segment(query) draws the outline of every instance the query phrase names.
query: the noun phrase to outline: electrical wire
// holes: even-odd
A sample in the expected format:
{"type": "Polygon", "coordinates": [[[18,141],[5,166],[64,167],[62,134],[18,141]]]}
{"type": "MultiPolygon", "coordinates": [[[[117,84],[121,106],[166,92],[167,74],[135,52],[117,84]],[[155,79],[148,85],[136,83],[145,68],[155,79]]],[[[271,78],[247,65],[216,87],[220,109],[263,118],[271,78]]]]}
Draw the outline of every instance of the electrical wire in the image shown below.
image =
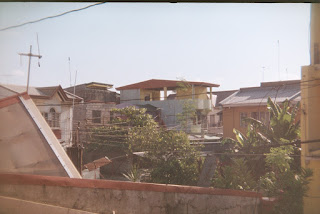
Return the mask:
{"type": "Polygon", "coordinates": [[[84,7],[81,8],[68,11],[65,12],[60,14],[46,17],[37,20],[26,22],[21,24],[15,25],[0,29],[0,32],[21,27],[27,25],[36,23],[41,22],[46,20],[55,18],[63,16],[71,13],[80,11],[96,6],[101,5],[107,3],[105,2],[100,2],[98,3],[97,3],[84,7]]]}

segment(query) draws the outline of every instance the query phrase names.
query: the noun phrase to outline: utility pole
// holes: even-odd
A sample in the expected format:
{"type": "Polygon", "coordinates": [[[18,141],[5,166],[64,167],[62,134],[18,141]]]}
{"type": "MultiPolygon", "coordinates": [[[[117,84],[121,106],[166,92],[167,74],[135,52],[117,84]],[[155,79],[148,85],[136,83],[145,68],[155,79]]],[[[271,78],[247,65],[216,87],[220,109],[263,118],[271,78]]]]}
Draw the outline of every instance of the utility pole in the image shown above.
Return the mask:
{"type": "Polygon", "coordinates": [[[38,57],[39,60],[42,56],[40,55],[36,55],[32,54],[32,45],[30,45],[30,52],[28,53],[17,53],[21,56],[28,56],[29,58],[28,70],[27,85],[26,91],[28,95],[29,82],[30,74],[31,61],[31,57],[38,57]]]}

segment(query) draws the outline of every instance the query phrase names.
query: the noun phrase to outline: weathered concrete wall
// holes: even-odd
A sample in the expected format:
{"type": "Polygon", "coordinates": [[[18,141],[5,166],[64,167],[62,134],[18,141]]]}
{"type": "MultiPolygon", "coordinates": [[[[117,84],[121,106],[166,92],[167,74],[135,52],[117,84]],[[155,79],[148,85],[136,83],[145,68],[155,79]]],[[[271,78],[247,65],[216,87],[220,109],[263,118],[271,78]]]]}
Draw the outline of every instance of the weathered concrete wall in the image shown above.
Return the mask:
{"type": "Polygon", "coordinates": [[[67,208],[55,206],[29,201],[18,199],[7,197],[0,196],[0,213],[4,214],[8,213],[9,214],[43,214],[43,213],[48,214],[93,214],[95,213],[84,211],[67,208]]]}
{"type": "Polygon", "coordinates": [[[140,102],[140,89],[133,89],[131,90],[121,90],[120,93],[120,102],[122,103],[126,103],[139,104],[140,102]]]}
{"type": "Polygon", "coordinates": [[[74,118],[73,123],[74,131],[76,130],[79,122],[80,122],[79,138],[81,143],[88,143],[89,141],[89,134],[91,130],[89,130],[95,126],[99,126],[108,124],[110,120],[110,110],[115,107],[116,103],[86,103],[84,104],[79,104],[75,106],[74,111],[74,118]],[[97,110],[101,111],[101,123],[93,123],[92,112],[93,110],[97,110]]]}
{"type": "Polygon", "coordinates": [[[214,213],[219,214],[235,214],[258,213],[258,208],[261,198],[259,194],[252,192],[207,188],[184,186],[155,184],[100,180],[73,179],[57,177],[26,175],[0,174],[0,195],[62,207],[100,213],[133,214],[181,214],[210,214],[214,213]]]}
{"type": "MultiPolygon", "coordinates": [[[[85,102],[92,101],[92,100],[104,102],[116,102],[117,100],[116,96],[116,92],[110,91],[108,89],[90,88],[87,87],[86,84],[81,84],[83,85],[78,85],[75,87],[75,94],[83,98],[85,102]]],[[[72,87],[71,87],[63,89],[71,93],[73,93],[74,92],[74,88],[72,87]]]]}

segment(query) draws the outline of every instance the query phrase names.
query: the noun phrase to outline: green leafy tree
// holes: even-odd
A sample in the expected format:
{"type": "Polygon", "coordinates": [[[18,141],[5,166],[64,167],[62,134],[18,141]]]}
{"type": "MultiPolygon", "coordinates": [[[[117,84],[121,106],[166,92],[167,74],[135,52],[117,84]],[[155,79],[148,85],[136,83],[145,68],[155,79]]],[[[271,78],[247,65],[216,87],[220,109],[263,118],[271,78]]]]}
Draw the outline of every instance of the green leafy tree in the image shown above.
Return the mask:
{"type": "Polygon", "coordinates": [[[182,104],[182,112],[177,114],[177,119],[180,124],[181,128],[183,131],[188,132],[189,130],[190,125],[193,124],[194,121],[196,121],[196,117],[197,117],[196,113],[196,109],[194,101],[191,99],[181,100],[182,104]]]}
{"type": "Polygon", "coordinates": [[[129,140],[129,131],[134,128],[148,130],[157,130],[159,125],[153,120],[152,116],[146,113],[146,109],[138,109],[134,107],[128,107],[123,109],[112,109],[111,113],[114,117],[109,123],[104,126],[98,127],[91,129],[90,136],[90,144],[85,145],[84,156],[84,163],[90,162],[101,157],[107,156],[110,158],[116,158],[123,157],[122,159],[116,159],[113,163],[113,168],[109,170],[105,167],[101,169],[101,173],[106,177],[110,176],[111,170],[113,174],[117,175],[121,175],[122,172],[118,170],[118,166],[120,167],[124,161],[124,157],[129,157],[127,158],[132,159],[131,153],[138,150],[134,150],[136,145],[132,145],[129,140]]]}
{"type": "MultiPolygon", "coordinates": [[[[174,184],[195,185],[197,181],[199,173],[198,168],[199,152],[197,147],[191,146],[189,142],[188,137],[184,132],[180,132],[161,129],[157,134],[156,140],[145,141],[142,145],[143,151],[146,151],[146,157],[149,158],[152,164],[151,175],[151,182],[159,183],[174,184]]],[[[130,140],[133,142],[140,142],[140,134],[130,135],[130,140]]]]}
{"type": "Polygon", "coordinates": [[[216,171],[213,180],[214,186],[218,188],[229,189],[247,190],[251,190],[257,186],[257,182],[253,179],[252,172],[247,165],[247,161],[243,158],[233,158],[232,160],[231,158],[232,164],[222,167],[220,172],[216,171]]]}
{"type": "MultiPolygon", "coordinates": [[[[108,126],[94,130],[92,137],[93,144],[97,144],[100,146],[106,146],[106,148],[112,148],[118,144],[118,148],[122,149],[122,151],[130,156],[133,152],[140,151],[145,152],[145,156],[151,164],[150,170],[151,182],[174,184],[185,184],[192,185],[196,184],[198,176],[198,167],[199,154],[198,147],[190,145],[187,135],[183,132],[162,129],[153,119],[152,116],[145,113],[146,109],[137,109],[132,107],[121,109],[114,109],[112,111],[116,118],[112,120],[111,126],[113,130],[119,131],[117,135],[116,131],[113,136],[118,138],[119,142],[111,142],[110,136],[102,135],[111,128],[108,126]]],[[[132,179],[136,177],[136,171],[130,171],[124,174],[132,179]]]]}
{"type": "MultiPolygon", "coordinates": [[[[177,120],[181,127],[181,131],[182,130],[186,132],[189,132],[190,125],[193,124],[194,120],[195,122],[197,117],[196,111],[196,107],[195,103],[192,99],[188,99],[186,98],[192,94],[185,94],[186,97],[182,97],[182,99],[180,99],[182,104],[182,112],[177,114],[177,120]]],[[[179,90],[185,93],[191,92],[192,88],[191,90],[192,87],[189,82],[187,82],[184,78],[180,78],[181,82],[177,82],[178,90],[179,90]]]]}

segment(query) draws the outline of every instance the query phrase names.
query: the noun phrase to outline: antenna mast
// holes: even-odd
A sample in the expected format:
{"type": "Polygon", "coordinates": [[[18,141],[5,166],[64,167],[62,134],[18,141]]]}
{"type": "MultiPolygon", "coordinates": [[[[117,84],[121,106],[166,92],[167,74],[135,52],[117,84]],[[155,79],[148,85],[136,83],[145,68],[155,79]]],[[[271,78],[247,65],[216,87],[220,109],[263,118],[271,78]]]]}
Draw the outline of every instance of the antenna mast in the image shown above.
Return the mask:
{"type": "Polygon", "coordinates": [[[70,88],[72,86],[71,79],[71,72],[70,61],[70,57],[68,57],[69,67],[70,83],[70,88]]]}
{"type": "Polygon", "coordinates": [[[29,58],[28,73],[27,84],[26,91],[28,95],[29,82],[30,74],[31,61],[31,57],[38,57],[38,59],[42,58],[42,56],[40,55],[36,55],[32,54],[32,45],[30,45],[30,49],[29,53],[17,53],[21,56],[28,56],[29,58]]]}
{"type": "Polygon", "coordinates": [[[278,72],[279,82],[280,80],[280,43],[278,39],[278,72]]]}

